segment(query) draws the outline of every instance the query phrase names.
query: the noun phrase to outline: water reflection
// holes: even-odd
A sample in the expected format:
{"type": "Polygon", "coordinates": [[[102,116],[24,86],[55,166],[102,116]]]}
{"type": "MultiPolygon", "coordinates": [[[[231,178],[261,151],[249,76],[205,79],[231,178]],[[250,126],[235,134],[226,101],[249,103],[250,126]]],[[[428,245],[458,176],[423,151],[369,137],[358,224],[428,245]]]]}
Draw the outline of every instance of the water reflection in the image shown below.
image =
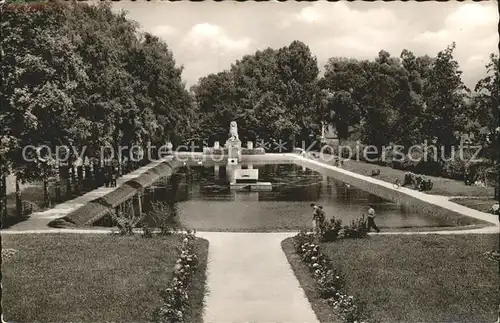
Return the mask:
{"type": "Polygon", "coordinates": [[[306,168],[292,164],[274,164],[270,165],[218,165],[214,167],[184,167],[168,179],[161,179],[151,188],[146,191],[144,209],[147,213],[151,201],[164,201],[176,206],[183,222],[186,226],[202,230],[216,229],[230,222],[238,224],[238,229],[252,229],[279,223],[282,218],[282,229],[296,229],[310,225],[310,202],[316,202],[323,206],[327,215],[342,218],[345,223],[360,216],[367,208],[369,204],[373,205],[377,213],[377,224],[382,227],[423,227],[452,225],[440,219],[420,214],[401,205],[396,204],[324,175],[306,168]],[[229,184],[234,178],[234,169],[247,167],[259,169],[259,180],[273,183],[273,191],[251,192],[231,191],[229,184]]]}

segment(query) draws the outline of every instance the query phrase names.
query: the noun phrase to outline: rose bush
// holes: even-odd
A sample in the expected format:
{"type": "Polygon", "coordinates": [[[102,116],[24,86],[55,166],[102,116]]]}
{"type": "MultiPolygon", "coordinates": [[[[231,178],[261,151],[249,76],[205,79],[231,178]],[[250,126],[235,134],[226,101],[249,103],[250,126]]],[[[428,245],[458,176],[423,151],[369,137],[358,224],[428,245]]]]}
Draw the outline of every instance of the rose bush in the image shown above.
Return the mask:
{"type": "Polygon", "coordinates": [[[300,232],[293,240],[295,251],[300,256],[302,261],[308,268],[317,285],[317,291],[321,298],[325,299],[332,308],[337,316],[344,322],[351,323],[357,323],[368,322],[362,309],[356,302],[353,296],[346,295],[343,291],[345,284],[343,276],[334,268],[330,259],[320,251],[320,246],[314,242],[315,238],[313,234],[309,234],[305,232],[300,232]]]}
{"type": "Polygon", "coordinates": [[[4,261],[9,259],[13,257],[18,253],[18,250],[14,249],[10,249],[6,248],[4,249],[2,249],[2,254],[1,252],[2,260],[4,260],[4,261]]]}
{"type": "Polygon", "coordinates": [[[186,317],[185,312],[189,304],[188,288],[193,274],[196,270],[198,265],[198,259],[194,251],[196,242],[195,233],[190,231],[188,231],[184,236],[180,250],[180,255],[175,266],[172,280],[170,286],[160,293],[164,303],[162,304],[154,314],[154,321],[161,323],[182,323],[186,322],[186,317]]]}
{"type": "Polygon", "coordinates": [[[491,251],[490,251],[483,254],[485,257],[493,261],[497,261],[500,262],[500,252],[495,250],[491,251]]]}
{"type": "Polygon", "coordinates": [[[366,218],[363,216],[356,220],[352,220],[350,224],[342,226],[342,221],[333,217],[328,221],[323,224],[322,232],[319,239],[323,242],[330,242],[334,241],[338,239],[355,238],[362,238],[366,237],[368,233],[367,226],[366,222],[367,222],[366,218]]]}

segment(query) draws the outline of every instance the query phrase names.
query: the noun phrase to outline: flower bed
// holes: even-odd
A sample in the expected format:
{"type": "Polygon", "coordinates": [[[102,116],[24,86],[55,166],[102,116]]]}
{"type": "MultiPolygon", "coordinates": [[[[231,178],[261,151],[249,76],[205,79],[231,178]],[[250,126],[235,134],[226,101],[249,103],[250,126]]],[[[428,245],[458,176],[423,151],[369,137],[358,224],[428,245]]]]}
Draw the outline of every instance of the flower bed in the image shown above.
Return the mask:
{"type": "Polygon", "coordinates": [[[322,225],[322,232],[319,237],[321,242],[330,242],[334,241],[338,239],[353,239],[364,238],[368,235],[367,223],[364,214],[361,218],[351,221],[349,225],[342,226],[342,221],[333,217],[329,221],[325,221],[322,225]]]}
{"type": "Polygon", "coordinates": [[[500,262],[500,252],[495,250],[493,251],[492,251],[484,253],[484,256],[489,259],[493,261],[497,261],[500,262]]]}
{"type": "Polygon", "coordinates": [[[1,256],[3,261],[7,260],[11,258],[15,255],[17,254],[18,250],[14,249],[3,248],[1,252],[1,256]]]}
{"type": "Polygon", "coordinates": [[[155,313],[155,321],[163,323],[182,323],[186,322],[186,313],[189,304],[188,289],[191,279],[198,266],[198,259],[195,253],[195,248],[196,240],[194,232],[189,231],[184,236],[180,250],[180,256],[178,259],[174,268],[173,278],[169,287],[162,292],[163,303],[155,313]]]}
{"type": "Polygon", "coordinates": [[[362,309],[352,296],[348,296],[343,292],[344,286],[344,282],[341,273],[334,268],[330,259],[321,252],[318,244],[314,243],[314,235],[301,232],[293,238],[293,242],[296,254],[300,255],[302,261],[308,268],[311,273],[317,287],[317,291],[321,298],[326,300],[332,308],[334,312],[342,322],[355,323],[368,322],[362,309]]]}

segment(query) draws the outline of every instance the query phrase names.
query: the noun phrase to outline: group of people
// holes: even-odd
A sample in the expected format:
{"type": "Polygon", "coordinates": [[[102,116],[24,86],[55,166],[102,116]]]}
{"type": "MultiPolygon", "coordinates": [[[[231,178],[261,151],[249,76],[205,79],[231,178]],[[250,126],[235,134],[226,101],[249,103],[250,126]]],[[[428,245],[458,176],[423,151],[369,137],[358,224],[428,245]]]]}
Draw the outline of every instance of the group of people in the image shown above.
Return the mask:
{"type": "Polygon", "coordinates": [[[424,176],[415,174],[412,172],[407,172],[405,175],[403,186],[408,185],[414,185],[415,189],[417,189],[420,191],[427,191],[432,189],[433,185],[432,181],[424,176]]]}
{"type": "MultiPolygon", "coordinates": [[[[326,220],[326,214],[323,209],[322,205],[316,205],[315,203],[311,203],[310,205],[312,209],[313,215],[313,219],[312,223],[313,229],[313,233],[320,234],[324,233],[325,226],[326,220]]],[[[376,214],[374,208],[369,204],[367,212],[367,230],[369,231],[373,228],[377,233],[381,231],[377,226],[375,222],[375,218],[376,214]]]]}

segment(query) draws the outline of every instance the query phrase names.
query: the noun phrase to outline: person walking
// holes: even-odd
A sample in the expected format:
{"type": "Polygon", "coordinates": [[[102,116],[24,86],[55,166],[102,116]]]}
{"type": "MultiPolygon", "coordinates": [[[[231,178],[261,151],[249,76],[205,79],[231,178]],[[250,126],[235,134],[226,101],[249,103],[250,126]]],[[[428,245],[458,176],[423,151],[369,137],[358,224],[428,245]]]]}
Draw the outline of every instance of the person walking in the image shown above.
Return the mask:
{"type": "Polygon", "coordinates": [[[311,202],[310,206],[312,209],[313,216],[312,219],[312,224],[314,234],[319,232],[319,208],[316,204],[312,203],[311,202]]]}
{"type": "Polygon", "coordinates": [[[326,215],[323,209],[323,206],[318,206],[318,218],[317,216],[318,221],[319,233],[322,234],[324,233],[326,217],[326,215]]]}
{"type": "Polygon", "coordinates": [[[367,227],[368,233],[371,229],[371,228],[375,229],[377,233],[380,232],[380,229],[376,226],[375,221],[375,215],[376,217],[375,211],[371,205],[370,206],[369,204],[367,213],[368,213],[367,223],[367,227]]]}
{"type": "Polygon", "coordinates": [[[500,221],[500,206],[499,202],[496,202],[496,203],[492,205],[491,209],[491,213],[498,216],[499,223],[500,221]]]}
{"type": "Polygon", "coordinates": [[[111,187],[116,187],[117,185],[118,172],[118,168],[117,166],[113,166],[111,170],[111,187]]]}

